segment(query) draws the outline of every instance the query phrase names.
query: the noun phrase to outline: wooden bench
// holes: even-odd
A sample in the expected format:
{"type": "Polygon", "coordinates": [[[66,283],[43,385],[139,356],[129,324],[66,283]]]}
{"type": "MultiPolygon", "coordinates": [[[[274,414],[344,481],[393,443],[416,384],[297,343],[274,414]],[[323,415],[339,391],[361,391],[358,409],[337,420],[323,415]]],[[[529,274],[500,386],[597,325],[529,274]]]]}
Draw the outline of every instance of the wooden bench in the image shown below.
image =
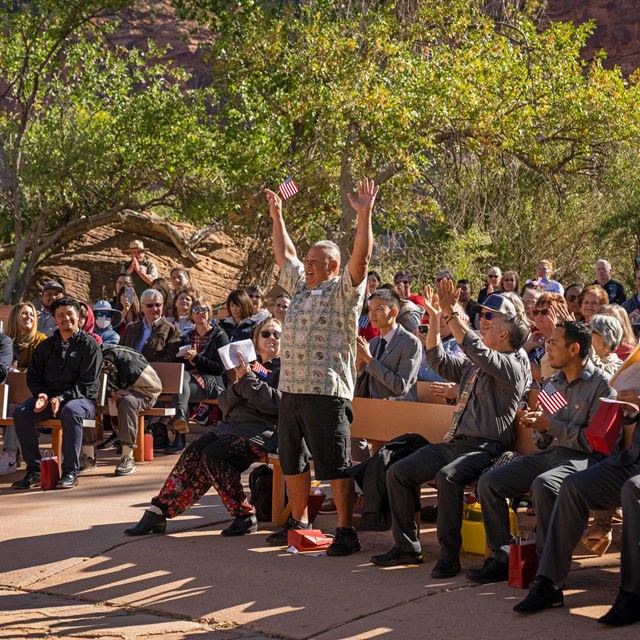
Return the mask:
{"type": "MultiPolygon", "coordinates": [[[[15,424],[9,412],[10,408],[17,407],[33,396],[27,384],[27,372],[10,372],[7,377],[6,383],[0,386],[0,426],[11,426],[15,424]]],[[[50,428],[52,432],[52,442],[51,447],[61,466],[62,462],[62,425],[60,419],[51,419],[37,422],[35,426],[50,428]]],[[[105,403],[107,375],[100,375],[97,406],[102,407],[105,403]]],[[[95,428],[97,423],[95,419],[84,419],[82,428],[95,428]]]]}
{"type": "MultiPolygon", "coordinates": [[[[404,433],[415,433],[423,436],[432,443],[442,442],[450,426],[455,407],[447,404],[442,399],[433,397],[429,390],[430,383],[418,382],[418,402],[413,402],[359,398],[354,398],[352,403],[353,419],[351,426],[351,437],[369,440],[374,453],[385,443],[395,437],[404,433]]],[[[281,523],[284,507],[285,485],[278,455],[268,455],[266,460],[274,469],[272,497],[272,522],[281,523]]],[[[514,426],[515,440],[513,450],[525,455],[531,452],[534,448],[530,430],[523,427],[514,426]]]]}
{"type": "MultiPolygon", "coordinates": [[[[158,401],[167,403],[171,401],[173,395],[181,392],[183,384],[185,367],[183,363],[175,363],[155,362],[157,363],[149,363],[159,376],[162,386],[162,391],[158,401]]],[[[175,415],[175,407],[153,407],[142,412],[138,416],[138,425],[136,443],[136,448],[134,452],[134,458],[136,462],[140,462],[144,461],[144,420],[146,416],[152,416],[169,417],[175,415]]]]}

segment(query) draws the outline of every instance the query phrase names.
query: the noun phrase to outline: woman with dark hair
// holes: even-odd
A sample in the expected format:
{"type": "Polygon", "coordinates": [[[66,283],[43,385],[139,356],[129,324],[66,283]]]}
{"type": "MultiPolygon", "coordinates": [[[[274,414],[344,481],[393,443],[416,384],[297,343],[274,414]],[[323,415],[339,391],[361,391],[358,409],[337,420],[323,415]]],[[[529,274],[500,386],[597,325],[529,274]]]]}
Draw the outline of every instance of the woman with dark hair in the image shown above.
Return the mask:
{"type": "Polygon", "coordinates": [[[165,453],[176,453],[182,451],[186,445],[186,439],[184,434],[188,432],[189,410],[189,403],[196,403],[206,399],[215,399],[224,388],[224,367],[217,351],[229,342],[227,335],[219,325],[210,325],[211,307],[203,298],[195,297],[188,317],[194,328],[181,337],[182,346],[177,361],[186,364],[182,392],[174,396],[172,404],[176,409],[176,413],[167,426],[176,431],[175,440],[165,448],[165,453]]]}
{"type": "Polygon", "coordinates": [[[369,299],[372,293],[380,287],[381,283],[381,279],[379,275],[376,271],[369,271],[367,275],[367,280],[366,293],[360,317],[358,323],[358,334],[369,341],[378,336],[379,330],[372,327],[369,317],[369,299]]]}
{"type": "Polygon", "coordinates": [[[122,315],[122,319],[119,325],[112,327],[123,337],[127,324],[137,322],[141,317],[141,312],[140,301],[133,287],[131,277],[127,273],[118,275],[114,289],[115,295],[111,302],[112,308],[119,310],[122,315]]]}
{"type": "Polygon", "coordinates": [[[189,446],[183,453],[166,480],[159,494],[154,498],[137,525],[125,530],[124,534],[132,536],[166,532],[166,520],[178,516],[195,503],[212,487],[216,489],[233,522],[221,532],[223,536],[238,536],[257,531],[258,526],[255,511],[246,498],[240,475],[252,464],[277,448],[276,428],[280,396],[277,389],[280,371],[280,347],[281,323],[272,317],[257,326],[254,341],[260,367],[241,362],[235,369],[236,382],[222,391],[218,398],[219,405],[225,416],[223,421],[189,446]]]}
{"type": "Polygon", "coordinates": [[[252,338],[253,331],[256,324],[251,317],[253,313],[253,307],[250,296],[242,289],[237,289],[230,292],[226,301],[226,306],[229,316],[222,318],[219,322],[220,326],[224,329],[231,342],[248,339],[252,338]]]}

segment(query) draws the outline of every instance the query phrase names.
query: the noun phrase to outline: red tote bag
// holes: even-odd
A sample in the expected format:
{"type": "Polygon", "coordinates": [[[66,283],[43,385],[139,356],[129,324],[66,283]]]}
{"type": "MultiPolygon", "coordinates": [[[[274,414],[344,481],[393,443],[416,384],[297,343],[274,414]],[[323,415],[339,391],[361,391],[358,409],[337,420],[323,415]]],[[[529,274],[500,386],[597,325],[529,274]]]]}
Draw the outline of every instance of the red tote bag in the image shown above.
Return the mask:
{"type": "Polygon", "coordinates": [[[527,589],[532,580],[535,578],[538,567],[538,558],[536,550],[535,539],[518,540],[510,545],[508,583],[510,587],[521,589],[527,589]]]}
{"type": "Polygon", "coordinates": [[[621,405],[601,401],[597,411],[588,425],[585,430],[585,435],[592,449],[609,456],[613,451],[624,422],[624,415],[621,405]]]}
{"type": "Polygon", "coordinates": [[[55,489],[60,477],[58,459],[50,449],[44,452],[45,456],[41,458],[40,466],[41,468],[41,483],[40,485],[42,490],[50,490],[55,489]]]}

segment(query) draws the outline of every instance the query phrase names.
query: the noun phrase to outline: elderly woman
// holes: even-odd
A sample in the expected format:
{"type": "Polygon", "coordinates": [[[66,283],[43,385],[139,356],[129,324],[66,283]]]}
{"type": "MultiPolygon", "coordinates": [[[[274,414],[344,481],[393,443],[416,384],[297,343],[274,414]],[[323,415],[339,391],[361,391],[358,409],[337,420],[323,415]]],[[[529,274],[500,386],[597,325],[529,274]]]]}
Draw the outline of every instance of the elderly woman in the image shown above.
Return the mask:
{"type": "Polygon", "coordinates": [[[599,307],[609,302],[608,295],[603,288],[596,284],[594,284],[585,286],[579,295],[580,311],[583,317],[583,321],[588,325],[592,316],[595,315],[599,307]]]}
{"type": "Polygon", "coordinates": [[[597,313],[615,317],[620,321],[623,331],[622,339],[615,352],[619,358],[623,361],[635,350],[638,345],[638,340],[635,335],[631,323],[630,318],[622,306],[614,303],[609,303],[598,308],[597,313]]]}
{"type": "Polygon", "coordinates": [[[238,536],[257,531],[258,526],[254,509],[246,499],[241,480],[241,473],[268,452],[274,452],[277,444],[276,428],[280,396],[277,390],[280,370],[280,346],[281,324],[277,319],[271,318],[258,325],[254,341],[260,367],[241,362],[235,369],[236,382],[222,391],[218,399],[219,405],[226,418],[216,427],[194,442],[185,450],[169,475],[160,493],[154,498],[137,525],[124,531],[126,535],[145,535],[151,533],[165,533],[167,520],[178,516],[201,498],[211,487],[215,488],[233,521],[230,526],[222,531],[222,536],[238,536]]]}
{"type": "Polygon", "coordinates": [[[219,323],[226,333],[231,342],[247,339],[251,339],[253,332],[256,323],[252,320],[253,310],[253,306],[250,298],[246,291],[239,289],[231,291],[227,298],[226,307],[229,315],[221,319],[219,323]]]}
{"type": "Polygon", "coordinates": [[[188,431],[189,403],[197,403],[205,399],[215,399],[224,388],[224,367],[217,350],[229,343],[227,335],[219,325],[210,325],[211,307],[203,298],[195,297],[189,313],[189,318],[194,328],[181,338],[182,345],[178,362],[185,362],[185,371],[182,392],[174,396],[172,404],[176,409],[176,414],[170,421],[168,426],[177,432],[174,441],[166,447],[165,453],[176,453],[183,450],[186,445],[185,435],[188,431]]]}
{"type": "MultiPolygon", "coordinates": [[[[13,343],[13,368],[22,371],[26,370],[34,350],[47,336],[37,331],[37,314],[34,305],[30,302],[23,302],[15,305],[11,311],[8,322],[6,333],[13,343]]],[[[5,429],[2,454],[0,456],[0,476],[15,472],[17,468],[18,441],[14,425],[9,425],[5,429]]]]}
{"type": "Polygon", "coordinates": [[[623,337],[623,329],[618,319],[612,316],[600,314],[592,315],[590,322],[590,326],[592,330],[592,345],[594,350],[600,361],[599,368],[610,378],[614,375],[624,362],[616,355],[615,351],[623,337]]]}

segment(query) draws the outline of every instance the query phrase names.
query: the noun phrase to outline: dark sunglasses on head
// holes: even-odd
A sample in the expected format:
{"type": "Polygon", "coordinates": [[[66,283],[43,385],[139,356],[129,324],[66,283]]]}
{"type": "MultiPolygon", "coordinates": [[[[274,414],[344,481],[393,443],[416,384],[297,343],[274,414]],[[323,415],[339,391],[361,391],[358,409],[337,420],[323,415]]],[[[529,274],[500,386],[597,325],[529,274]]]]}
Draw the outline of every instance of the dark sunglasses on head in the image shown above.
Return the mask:
{"type": "Polygon", "coordinates": [[[395,283],[396,285],[401,284],[406,284],[404,285],[410,284],[410,281],[405,279],[403,280],[397,280],[395,283]]]}
{"type": "Polygon", "coordinates": [[[95,313],[95,317],[98,318],[105,317],[110,318],[112,317],[112,313],[110,312],[101,311],[97,311],[93,313],[95,313]]]}
{"type": "Polygon", "coordinates": [[[546,316],[548,315],[550,310],[548,308],[544,309],[537,309],[532,311],[532,315],[535,316],[541,315],[542,316],[546,316]]]}
{"type": "Polygon", "coordinates": [[[489,321],[493,320],[496,316],[495,312],[487,311],[483,311],[478,314],[480,318],[483,318],[489,321]]]}
{"type": "Polygon", "coordinates": [[[191,309],[192,313],[198,314],[203,313],[209,313],[210,309],[208,307],[204,307],[198,306],[199,307],[194,307],[191,309]]]}
{"type": "Polygon", "coordinates": [[[260,332],[260,334],[262,338],[267,339],[271,337],[273,337],[276,339],[280,339],[281,335],[281,332],[277,331],[270,331],[264,330],[260,332]]]}
{"type": "Polygon", "coordinates": [[[145,303],[145,307],[150,309],[153,308],[160,308],[162,307],[162,303],[145,303]]]}

